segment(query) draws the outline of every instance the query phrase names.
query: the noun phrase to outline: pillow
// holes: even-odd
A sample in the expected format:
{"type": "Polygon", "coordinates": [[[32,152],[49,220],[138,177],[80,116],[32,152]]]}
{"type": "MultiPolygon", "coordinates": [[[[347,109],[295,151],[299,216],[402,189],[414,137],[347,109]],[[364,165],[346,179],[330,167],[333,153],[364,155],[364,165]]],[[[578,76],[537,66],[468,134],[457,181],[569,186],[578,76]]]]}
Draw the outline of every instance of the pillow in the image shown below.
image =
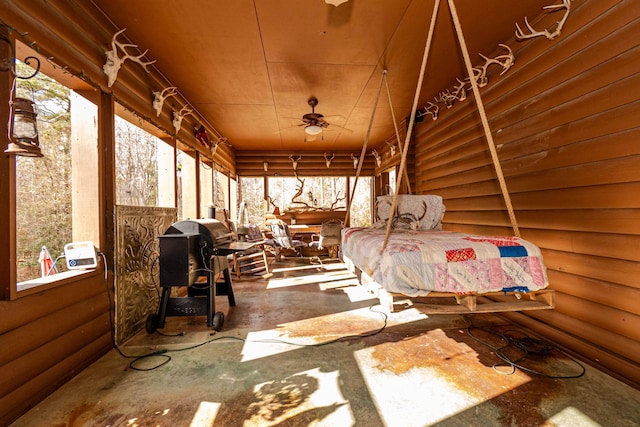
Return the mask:
{"type": "Polygon", "coordinates": [[[319,247],[321,248],[331,246],[339,246],[341,243],[341,233],[343,226],[342,221],[335,219],[331,219],[326,221],[322,224],[320,232],[319,247]]]}
{"type": "MultiPolygon", "coordinates": [[[[430,229],[441,230],[443,226],[441,222],[445,212],[445,207],[441,196],[433,195],[410,195],[402,194],[398,195],[397,210],[398,215],[393,215],[394,219],[405,219],[411,222],[415,222],[419,223],[420,229],[430,229]]],[[[393,195],[387,196],[377,196],[376,219],[384,222],[391,216],[390,212],[393,201],[393,195]]]]}
{"type": "Polygon", "coordinates": [[[262,233],[260,229],[257,225],[249,225],[248,230],[248,237],[249,241],[258,241],[263,239],[264,238],[262,233]]]}

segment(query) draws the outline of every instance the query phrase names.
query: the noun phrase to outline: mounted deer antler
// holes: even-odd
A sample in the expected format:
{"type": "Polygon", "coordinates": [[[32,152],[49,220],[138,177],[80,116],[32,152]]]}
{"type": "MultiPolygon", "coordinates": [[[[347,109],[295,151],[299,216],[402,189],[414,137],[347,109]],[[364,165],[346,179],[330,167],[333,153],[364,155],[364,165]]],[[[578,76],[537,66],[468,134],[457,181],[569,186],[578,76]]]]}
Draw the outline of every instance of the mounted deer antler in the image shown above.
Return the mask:
{"type": "Polygon", "coordinates": [[[421,223],[422,219],[426,216],[427,210],[427,204],[423,200],[422,205],[424,209],[420,217],[415,217],[417,216],[410,212],[405,213],[401,213],[399,209],[399,205],[397,206],[393,216],[393,223],[394,227],[399,228],[408,228],[415,231],[419,231],[421,228],[421,223]]]}
{"type": "Polygon", "coordinates": [[[176,133],[178,133],[179,132],[181,127],[181,123],[184,117],[188,115],[193,115],[193,111],[187,106],[184,106],[179,112],[173,111],[173,119],[172,123],[176,133]]]}
{"type": "Polygon", "coordinates": [[[211,149],[211,155],[214,156],[219,146],[223,143],[229,146],[231,146],[232,145],[228,142],[228,138],[224,137],[221,137],[216,139],[216,141],[212,144],[211,149]]]}
{"type": "Polygon", "coordinates": [[[432,120],[436,120],[438,117],[439,107],[436,100],[436,103],[430,102],[429,101],[425,107],[424,106],[425,114],[429,114],[432,116],[432,120]]]}
{"type": "Polygon", "coordinates": [[[326,163],[327,168],[330,168],[331,162],[335,157],[335,153],[332,153],[330,158],[328,155],[329,154],[325,152],[324,154],[324,158],[326,163]]]}
{"type": "Polygon", "coordinates": [[[450,93],[449,89],[445,91],[440,92],[438,100],[444,103],[447,108],[451,108],[453,106],[453,102],[457,99],[456,96],[450,93]]]}
{"type": "Polygon", "coordinates": [[[454,85],[454,90],[453,95],[456,99],[460,101],[464,101],[466,99],[467,95],[467,86],[469,83],[468,78],[467,81],[462,81],[458,78],[455,79],[458,81],[459,85],[455,86],[454,85]]]}
{"type": "Polygon", "coordinates": [[[546,29],[543,31],[537,31],[531,27],[526,16],[525,19],[525,23],[530,33],[526,35],[516,22],[517,29],[515,33],[516,38],[520,40],[543,36],[550,40],[560,35],[563,27],[568,17],[570,10],[571,0],[562,0],[561,4],[545,6],[543,9],[548,10],[555,10],[565,8],[566,10],[565,14],[562,19],[556,22],[556,27],[554,31],[550,32],[546,29]]]}
{"type": "Polygon", "coordinates": [[[375,150],[376,149],[372,150],[370,154],[375,157],[376,164],[379,168],[380,167],[382,159],[381,155],[375,150]]]}
{"type": "Polygon", "coordinates": [[[297,171],[298,162],[302,157],[301,155],[297,155],[291,154],[289,157],[292,162],[294,171],[297,171]]]}
{"type": "Polygon", "coordinates": [[[297,199],[302,195],[304,188],[304,184],[305,180],[301,179],[296,175],[296,180],[297,178],[298,184],[296,190],[297,190],[291,200],[291,204],[300,204],[309,207],[309,206],[310,205],[305,202],[296,200],[297,199]]]}
{"type": "Polygon", "coordinates": [[[154,91],[152,92],[154,96],[154,100],[152,104],[157,116],[161,114],[163,104],[166,99],[177,94],[177,87],[168,87],[160,91],[154,91]]]}
{"type": "Polygon", "coordinates": [[[395,156],[397,147],[393,142],[389,142],[385,141],[385,145],[386,144],[389,146],[390,152],[391,157],[395,156]]]}
{"type": "Polygon", "coordinates": [[[486,61],[484,65],[479,68],[482,70],[480,80],[487,80],[486,74],[488,67],[492,64],[497,64],[503,67],[503,71],[499,74],[502,75],[507,71],[513,66],[515,62],[515,58],[511,49],[507,45],[503,44],[498,45],[508,51],[508,53],[503,55],[499,55],[491,59],[487,57],[482,54],[478,54],[486,61]]]}
{"type": "Polygon", "coordinates": [[[336,195],[336,200],[333,202],[332,203],[330,207],[330,210],[335,210],[338,203],[346,199],[346,194],[342,197],[340,197],[341,192],[339,190],[338,193],[336,195]]]}
{"type": "Polygon", "coordinates": [[[354,156],[353,152],[352,154],[351,152],[351,158],[353,161],[354,170],[355,169],[357,169],[360,159],[359,157],[354,156]]]}
{"type": "Polygon", "coordinates": [[[127,29],[125,28],[114,34],[111,41],[112,49],[105,52],[107,59],[103,67],[103,71],[108,77],[108,87],[111,87],[115,83],[119,70],[124,62],[129,59],[142,65],[148,73],[147,66],[156,62],[155,60],[147,62],[142,61],[142,57],[146,55],[148,49],[138,56],[132,56],[127,53],[125,49],[129,47],[137,48],[137,45],[120,43],[116,40],[118,35],[122,34],[127,29]],[[124,55],[121,59],[118,55],[118,48],[122,49],[124,55]]]}
{"type": "MultiPolygon", "coordinates": [[[[273,205],[273,214],[276,215],[280,215],[279,207],[276,205],[275,200],[275,199],[270,196],[267,195],[268,202],[272,207],[273,205]]],[[[268,206],[267,209],[269,209],[268,206]]]]}

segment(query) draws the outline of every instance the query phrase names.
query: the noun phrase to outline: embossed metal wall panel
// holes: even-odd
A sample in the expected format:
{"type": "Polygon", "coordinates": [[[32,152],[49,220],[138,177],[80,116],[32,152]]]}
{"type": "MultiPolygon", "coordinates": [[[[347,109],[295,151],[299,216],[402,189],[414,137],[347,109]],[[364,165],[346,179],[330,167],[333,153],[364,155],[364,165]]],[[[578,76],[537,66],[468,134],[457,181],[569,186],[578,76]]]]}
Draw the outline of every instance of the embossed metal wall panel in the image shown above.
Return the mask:
{"type": "Polygon", "coordinates": [[[177,221],[177,208],[167,208],[127,206],[116,206],[115,217],[116,224],[115,273],[115,335],[117,344],[121,344],[143,328],[147,316],[157,310],[159,298],[158,258],[159,254],[159,245],[158,236],[163,234],[170,225],[177,221]]]}

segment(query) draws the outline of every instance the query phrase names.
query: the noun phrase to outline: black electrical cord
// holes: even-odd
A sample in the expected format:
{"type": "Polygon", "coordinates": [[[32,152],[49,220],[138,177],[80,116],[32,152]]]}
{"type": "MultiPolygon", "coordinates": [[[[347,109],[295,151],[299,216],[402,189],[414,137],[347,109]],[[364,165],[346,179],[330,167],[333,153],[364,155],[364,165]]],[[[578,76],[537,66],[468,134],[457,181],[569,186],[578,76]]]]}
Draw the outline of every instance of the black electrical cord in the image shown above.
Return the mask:
{"type": "Polygon", "coordinates": [[[387,316],[384,312],[372,310],[376,304],[369,307],[369,310],[377,313],[381,315],[383,319],[383,326],[373,332],[342,336],[328,341],[310,344],[297,343],[285,340],[275,339],[249,340],[240,337],[226,336],[218,336],[194,345],[182,348],[174,349],[164,349],[140,356],[126,356],[118,349],[122,357],[135,358],[129,365],[131,369],[139,371],[150,371],[161,367],[167,364],[171,360],[171,356],[165,353],[176,352],[181,352],[198,348],[213,342],[225,340],[238,341],[245,343],[274,343],[283,344],[300,347],[320,347],[344,341],[356,339],[360,339],[376,335],[382,332],[387,326],[387,316]],[[162,357],[166,359],[161,363],[149,368],[140,368],[136,366],[137,362],[150,357],[162,357]]]}
{"type": "MultiPolygon", "coordinates": [[[[373,310],[377,304],[371,305],[368,309],[381,315],[383,320],[383,326],[372,332],[360,334],[342,336],[328,341],[311,344],[302,344],[279,339],[249,340],[243,338],[230,336],[219,336],[191,346],[175,349],[162,349],[138,356],[128,355],[123,352],[116,343],[113,330],[112,300],[107,278],[108,265],[106,257],[103,252],[97,251],[104,261],[104,276],[108,302],[108,307],[110,327],[110,332],[112,344],[119,354],[124,358],[133,359],[129,364],[130,369],[138,371],[149,371],[157,369],[169,363],[172,359],[167,353],[172,352],[180,352],[194,349],[216,341],[226,340],[259,343],[278,343],[301,347],[317,347],[324,346],[347,340],[364,338],[376,335],[382,332],[387,326],[387,322],[388,316],[384,312],[373,310]],[[135,365],[139,362],[150,357],[159,357],[163,359],[162,362],[149,368],[142,368],[135,365]]],[[[160,335],[169,336],[184,336],[184,331],[174,335],[165,334],[157,331],[160,335]]]]}
{"type": "Polygon", "coordinates": [[[129,368],[138,371],[144,371],[156,369],[168,363],[172,358],[164,353],[168,351],[164,349],[137,356],[129,355],[126,354],[120,349],[115,340],[114,329],[114,324],[112,310],[113,305],[112,302],[111,293],[108,284],[108,265],[106,257],[104,253],[100,251],[96,252],[102,257],[104,264],[104,279],[108,302],[108,312],[110,327],[110,333],[112,344],[113,346],[122,357],[129,359],[133,359],[129,364],[129,368]],[[143,359],[157,356],[165,359],[159,364],[151,368],[136,368],[135,363],[143,359]]]}
{"type": "Polygon", "coordinates": [[[467,316],[463,317],[467,323],[466,332],[471,338],[493,350],[494,354],[505,363],[495,363],[492,368],[497,372],[506,375],[510,375],[516,372],[517,369],[547,378],[558,379],[566,379],[579,378],[585,374],[586,368],[579,361],[563,352],[552,344],[546,341],[532,338],[528,336],[517,337],[513,335],[514,331],[500,332],[487,327],[474,326],[467,316]],[[530,355],[539,356],[550,356],[554,351],[560,352],[571,362],[578,367],[579,372],[576,374],[552,374],[532,369],[527,367],[522,364],[530,355]],[[499,338],[504,345],[500,347],[493,345],[473,334],[471,330],[479,330],[499,338]],[[515,349],[521,353],[521,356],[516,359],[510,357],[505,353],[509,349],[515,349]],[[509,371],[500,370],[503,367],[510,367],[509,371]]]}

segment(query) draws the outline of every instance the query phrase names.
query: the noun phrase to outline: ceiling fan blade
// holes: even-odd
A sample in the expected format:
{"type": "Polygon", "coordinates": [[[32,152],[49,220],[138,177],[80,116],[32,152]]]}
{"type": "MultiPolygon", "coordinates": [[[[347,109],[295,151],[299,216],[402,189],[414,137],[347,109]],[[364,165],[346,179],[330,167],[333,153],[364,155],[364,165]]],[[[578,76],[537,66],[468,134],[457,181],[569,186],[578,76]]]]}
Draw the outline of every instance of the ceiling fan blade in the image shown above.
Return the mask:
{"type": "Polygon", "coordinates": [[[289,130],[298,128],[301,125],[296,125],[292,126],[278,130],[272,133],[274,134],[278,134],[289,130]]]}
{"type": "Polygon", "coordinates": [[[346,123],[347,118],[341,115],[327,115],[329,116],[324,116],[323,118],[328,121],[329,120],[337,119],[341,119],[345,121],[346,123]]]}
{"type": "Polygon", "coordinates": [[[328,123],[328,126],[324,129],[329,130],[338,130],[349,133],[353,133],[353,130],[336,125],[328,123]]]}

